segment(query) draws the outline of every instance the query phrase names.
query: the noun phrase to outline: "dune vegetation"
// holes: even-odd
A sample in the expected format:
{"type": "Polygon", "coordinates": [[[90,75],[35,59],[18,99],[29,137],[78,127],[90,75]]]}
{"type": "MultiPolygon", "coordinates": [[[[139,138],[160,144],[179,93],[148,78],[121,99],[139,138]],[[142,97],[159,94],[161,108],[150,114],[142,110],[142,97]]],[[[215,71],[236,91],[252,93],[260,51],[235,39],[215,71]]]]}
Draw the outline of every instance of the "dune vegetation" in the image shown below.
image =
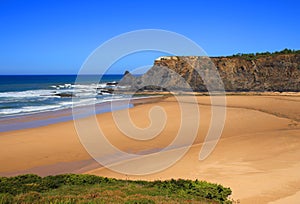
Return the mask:
{"type": "Polygon", "coordinates": [[[0,177],[0,203],[89,203],[126,203],[130,204],[137,203],[222,203],[232,203],[228,198],[231,193],[231,189],[223,186],[202,181],[182,180],[184,179],[161,181],[144,181],[122,180],[91,175],[68,174],[42,177],[30,174],[13,177],[0,177]]]}

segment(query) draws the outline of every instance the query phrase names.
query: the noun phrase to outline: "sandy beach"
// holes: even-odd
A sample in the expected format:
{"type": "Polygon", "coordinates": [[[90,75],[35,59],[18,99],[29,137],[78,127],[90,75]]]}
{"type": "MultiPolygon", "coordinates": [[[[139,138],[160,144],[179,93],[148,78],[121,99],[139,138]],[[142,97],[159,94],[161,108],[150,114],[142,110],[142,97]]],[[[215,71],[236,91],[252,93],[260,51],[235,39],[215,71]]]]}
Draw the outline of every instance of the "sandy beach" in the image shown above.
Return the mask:
{"type": "MultiPolygon", "coordinates": [[[[206,96],[197,96],[197,105],[199,109],[201,118],[196,138],[192,146],[182,159],[167,169],[157,173],[141,176],[126,175],[114,172],[98,164],[87,152],[80,142],[73,121],[69,121],[35,128],[0,133],[0,175],[9,176],[24,173],[35,173],[41,175],[46,175],[73,172],[74,173],[86,173],[116,178],[153,180],[179,178],[205,180],[210,182],[219,183],[232,189],[233,193],[232,197],[242,203],[297,203],[300,197],[300,94],[273,94],[260,96],[242,95],[233,95],[227,96],[227,111],[224,129],[220,139],[211,155],[203,161],[199,161],[198,156],[210,125],[211,113],[210,97],[206,96]]],[[[162,132],[152,139],[139,141],[126,137],[118,128],[113,119],[112,112],[104,113],[96,116],[100,127],[109,142],[117,148],[126,152],[135,153],[147,152],[168,146],[174,138],[180,125],[180,109],[174,97],[168,97],[158,101],[139,104],[129,110],[132,121],[140,128],[145,128],[150,125],[149,112],[153,107],[162,107],[168,117],[162,132]]],[[[130,160],[134,166],[145,165],[144,158],[130,160]]],[[[114,164],[120,167],[128,165],[125,160],[114,164]]],[[[171,153],[180,150],[172,148],[171,153]]],[[[188,101],[190,96],[184,96],[188,101]]],[[[185,134],[191,133],[187,129],[185,134]]],[[[120,113],[128,110],[119,110],[120,113]]],[[[154,165],[151,162],[146,165],[154,165]]],[[[165,159],[162,154],[161,160],[165,159]]]]}

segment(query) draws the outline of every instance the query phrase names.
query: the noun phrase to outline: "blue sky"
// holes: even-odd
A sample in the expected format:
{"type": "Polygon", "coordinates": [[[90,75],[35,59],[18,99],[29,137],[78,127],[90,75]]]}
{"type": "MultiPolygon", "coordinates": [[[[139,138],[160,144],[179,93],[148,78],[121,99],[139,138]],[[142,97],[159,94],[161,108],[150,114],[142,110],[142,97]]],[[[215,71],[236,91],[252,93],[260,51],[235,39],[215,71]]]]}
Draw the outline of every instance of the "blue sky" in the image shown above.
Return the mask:
{"type": "MultiPolygon", "coordinates": [[[[111,38],[122,33],[140,29],[162,29],[172,31],[184,35],[199,44],[209,56],[220,56],[244,53],[281,50],[285,48],[300,49],[300,19],[299,15],[300,1],[296,0],[275,0],[271,1],[265,0],[213,1],[167,1],[158,1],[154,0],[148,1],[138,0],[128,1],[68,0],[0,0],[0,74],[76,74],[84,61],[94,49],[111,38]]],[[[160,53],[145,53],[144,57],[138,54],[138,59],[120,61],[111,73],[122,73],[126,69],[131,69],[135,66],[151,64],[160,53]]]]}

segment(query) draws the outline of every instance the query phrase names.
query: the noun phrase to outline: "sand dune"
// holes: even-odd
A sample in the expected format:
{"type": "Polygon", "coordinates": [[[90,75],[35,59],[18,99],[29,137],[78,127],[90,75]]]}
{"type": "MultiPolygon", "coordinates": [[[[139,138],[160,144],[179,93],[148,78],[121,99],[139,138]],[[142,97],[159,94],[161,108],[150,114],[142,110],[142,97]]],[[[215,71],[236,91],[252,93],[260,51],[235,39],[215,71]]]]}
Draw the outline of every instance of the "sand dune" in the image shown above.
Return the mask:
{"type": "MultiPolygon", "coordinates": [[[[167,169],[157,173],[141,176],[126,175],[114,172],[97,164],[86,151],[81,144],[78,138],[72,121],[31,129],[0,133],[0,175],[7,175],[33,172],[44,175],[63,172],[85,172],[98,175],[121,178],[154,180],[159,179],[182,178],[205,180],[218,183],[232,188],[234,200],[238,199],[243,203],[284,203],[287,198],[290,202],[297,200],[300,189],[300,100],[299,96],[276,96],[227,96],[227,112],[225,125],[221,138],[212,154],[206,159],[202,161],[198,160],[199,153],[210,125],[211,111],[209,96],[197,96],[197,101],[200,112],[200,120],[196,138],[192,146],[184,157],[167,169]]],[[[177,133],[180,122],[180,109],[175,98],[171,97],[158,102],[139,105],[129,110],[132,121],[140,128],[148,127],[151,123],[148,113],[154,107],[162,107],[168,118],[163,131],[151,140],[138,141],[125,136],[114,122],[112,113],[105,113],[97,116],[98,123],[108,141],[117,148],[126,152],[139,154],[151,152],[169,146],[177,133]]],[[[122,168],[135,168],[148,166],[159,165],[159,161],[163,162],[171,155],[181,149],[172,149],[165,153],[157,154],[156,163],[146,156],[125,161],[119,160],[115,166],[122,168]]],[[[190,97],[185,97],[187,107],[194,105],[188,103],[190,97]]],[[[124,121],[126,117],[119,115],[119,121],[124,121]]],[[[189,128],[183,134],[190,135],[189,128]]],[[[90,119],[83,119],[87,124],[90,119]]],[[[122,110],[118,113],[126,112],[122,110]]]]}

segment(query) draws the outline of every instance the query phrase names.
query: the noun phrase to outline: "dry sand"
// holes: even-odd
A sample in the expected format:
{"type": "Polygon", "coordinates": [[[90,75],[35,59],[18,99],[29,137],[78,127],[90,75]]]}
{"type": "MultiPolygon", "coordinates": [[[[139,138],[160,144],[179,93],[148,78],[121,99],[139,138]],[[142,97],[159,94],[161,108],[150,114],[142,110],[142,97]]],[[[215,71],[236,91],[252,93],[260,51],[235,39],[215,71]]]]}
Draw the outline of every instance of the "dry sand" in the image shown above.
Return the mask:
{"type": "MultiPolygon", "coordinates": [[[[227,113],[225,127],[220,140],[212,154],[205,161],[199,161],[198,156],[210,124],[211,110],[209,96],[197,96],[201,117],[199,130],[195,142],[184,157],[166,170],[153,174],[141,176],[126,175],[114,172],[97,164],[85,150],[78,138],[72,121],[50,125],[38,128],[0,133],[0,175],[15,175],[21,173],[36,173],[43,175],[71,172],[87,173],[118,178],[154,180],[159,179],[182,178],[204,180],[219,183],[232,189],[234,200],[238,199],[243,203],[295,203],[299,200],[300,188],[300,101],[299,95],[289,96],[272,95],[274,96],[227,96],[227,113]]],[[[114,122],[111,113],[97,115],[99,126],[109,141],[117,148],[132,153],[147,152],[168,146],[172,141],[177,133],[180,122],[180,116],[179,107],[175,99],[171,97],[158,102],[139,105],[129,110],[132,121],[140,128],[145,128],[151,124],[148,113],[155,105],[163,108],[168,118],[164,130],[156,137],[147,141],[139,141],[126,137],[118,128],[114,122]]],[[[156,166],[144,158],[129,160],[136,168],[145,165],[156,166]]],[[[128,162],[120,162],[115,166],[128,167],[128,162]]],[[[164,160],[166,156],[158,154],[158,159],[164,160]]],[[[169,154],[175,153],[181,149],[172,149],[169,154]]],[[[88,123],[88,118],[82,121],[88,123]]],[[[187,103],[190,98],[186,96],[187,103]]],[[[189,135],[189,129],[185,133],[189,135]]],[[[126,112],[122,110],[118,113],[126,112]]]]}

